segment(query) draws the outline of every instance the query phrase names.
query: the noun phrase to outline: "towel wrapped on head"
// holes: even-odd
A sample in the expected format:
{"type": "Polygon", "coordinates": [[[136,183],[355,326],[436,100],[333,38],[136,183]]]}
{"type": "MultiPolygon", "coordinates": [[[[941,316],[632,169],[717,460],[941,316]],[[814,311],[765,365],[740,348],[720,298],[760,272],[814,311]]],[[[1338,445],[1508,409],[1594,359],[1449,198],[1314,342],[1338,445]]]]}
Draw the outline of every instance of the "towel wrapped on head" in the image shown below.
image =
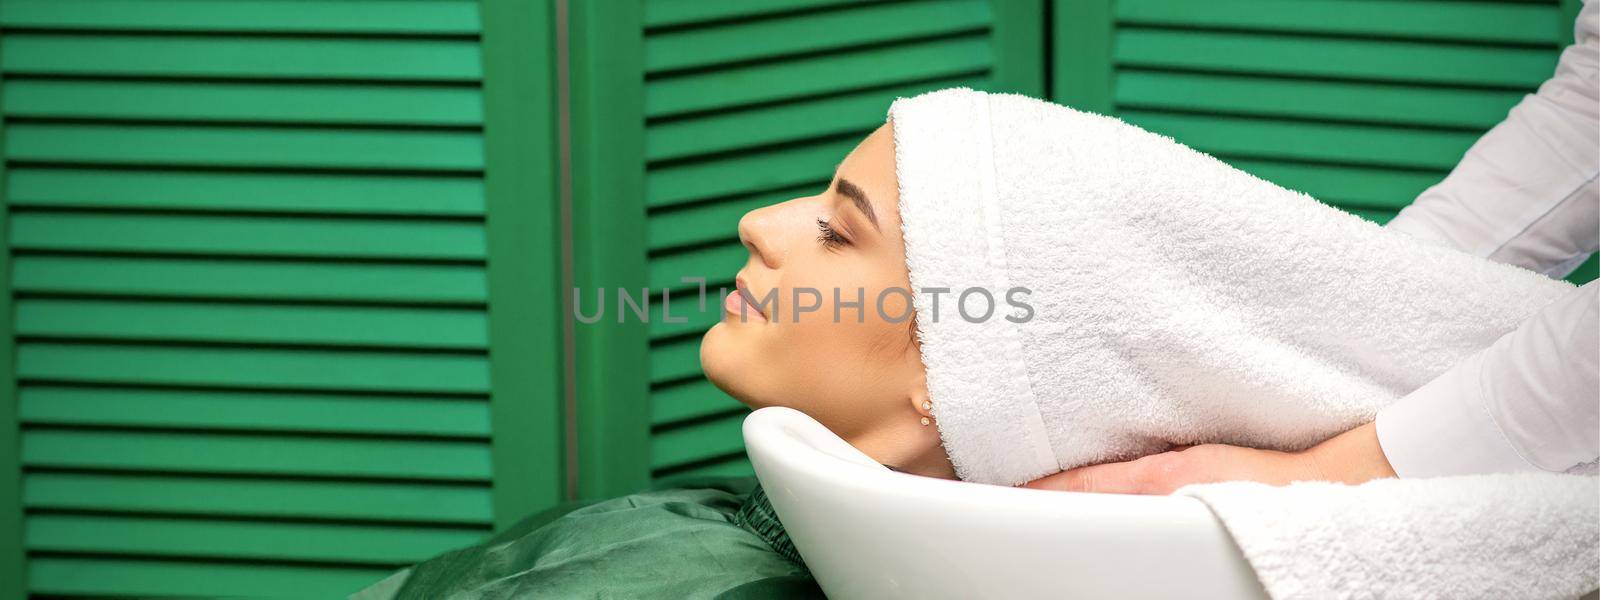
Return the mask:
{"type": "Polygon", "coordinates": [[[1111,118],[1020,96],[950,89],[898,101],[891,106],[908,271],[914,289],[1026,288],[1034,314],[1022,324],[998,318],[972,323],[946,307],[933,319],[935,294],[917,293],[918,328],[933,409],[946,449],[961,479],[1011,486],[1068,468],[1150,454],[1176,444],[1223,443],[1284,450],[1304,448],[1372,419],[1377,411],[1492,342],[1574,287],[1569,283],[1414,240],[1249,174],[1172,140],[1111,118]]]}

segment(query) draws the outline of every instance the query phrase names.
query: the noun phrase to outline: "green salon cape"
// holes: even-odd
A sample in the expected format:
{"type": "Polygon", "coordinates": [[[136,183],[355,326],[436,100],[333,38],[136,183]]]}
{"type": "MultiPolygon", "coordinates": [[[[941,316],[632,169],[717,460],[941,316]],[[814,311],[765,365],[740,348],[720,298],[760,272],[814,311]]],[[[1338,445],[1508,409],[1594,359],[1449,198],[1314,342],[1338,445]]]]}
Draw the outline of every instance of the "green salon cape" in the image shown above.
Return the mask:
{"type": "Polygon", "coordinates": [[[753,477],[707,479],[669,489],[646,492],[593,503],[561,506],[529,517],[500,534],[470,547],[450,552],[400,571],[351,597],[357,599],[648,598],[778,599],[823,597],[753,477]]]}

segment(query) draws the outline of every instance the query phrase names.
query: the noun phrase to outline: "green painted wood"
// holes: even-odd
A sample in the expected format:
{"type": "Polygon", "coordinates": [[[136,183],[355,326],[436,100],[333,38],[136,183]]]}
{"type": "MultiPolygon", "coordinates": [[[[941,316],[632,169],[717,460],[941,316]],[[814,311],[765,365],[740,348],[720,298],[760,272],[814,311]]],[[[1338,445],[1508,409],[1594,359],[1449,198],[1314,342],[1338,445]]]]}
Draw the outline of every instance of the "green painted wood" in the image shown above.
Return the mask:
{"type": "Polygon", "coordinates": [[[181,298],[234,298],[280,300],[345,301],[381,303],[484,303],[487,295],[484,267],[476,265],[353,263],[117,257],[21,255],[13,260],[12,280],[15,291],[92,295],[127,295],[181,298]]]}
{"type": "Polygon", "coordinates": [[[1125,69],[1117,73],[1115,104],[1126,109],[1217,112],[1224,114],[1464,128],[1482,130],[1499,123],[1526,92],[1521,91],[1450,88],[1333,81],[1311,81],[1223,75],[1179,73],[1125,69]]]}
{"type": "Polygon", "coordinates": [[[1336,123],[1267,120],[1126,110],[1119,110],[1119,116],[1131,123],[1172,137],[1199,150],[1219,156],[1264,159],[1288,159],[1424,169],[1450,169],[1480,135],[1474,132],[1409,129],[1336,123]]]}
{"type": "MultiPolygon", "coordinates": [[[[732,243],[661,255],[650,262],[647,283],[653,289],[698,290],[698,283],[684,283],[684,278],[704,278],[709,287],[731,283],[734,274],[748,259],[748,251],[740,244],[732,243]]],[[[784,299],[780,299],[785,305],[789,302],[784,299]]]]}
{"type": "Polygon", "coordinates": [[[11,219],[13,249],[88,252],[271,256],[465,260],[483,260],[487,254],[483,224],[472,221],[381,220],[368,219],[256,217],[122,213],[42,212],[16,212],[11,219]]]}
{"type": "Polygon", "coordinates": [[[658,477],[653,480],[653,487],[665,487],[689,484],[692,480],[704,477],[747,477],[754,476],[755,472],[748,458],[743,456],[732,456],[716,461],[683,468],[673,469],[658,477]]]}
{"type": "Polygon", "coordinates": [[[971,75],[987,70],[993,63],[993,48],[986,35],[977,34],[873,50],[830,55],[808,60],[770,63],[653,79],[645,87],[645,115],[651,118],[713,110],[891,85],[920,80],[971,75]]]}
{"type": "Polygon", "coordinates": [[[679,26],[773,15],[777,13],[796,12],[825,9],[839,6],[864,5],[884,0],[764,0],[760,2],[751,2],[743,0],[648,0],[643,3],[643,24],[647,27],[679,26]]]}
{"type": "Polygon", "coordinates": [[[276,167],[477,171],[483,168],[481,133],[458,131],[255,128],[246,127],[56,124],[12,124],[4,144],[7,160],[82,164],[171,165],[227,167],[276,167]]]}
{"type": "Polygon", "coordinates": [[[644,42],[646,73],[707,67],[913,39],[985,30],[991,23],[992,17],[988,0],[935,0],[931,2],[886,4],[802,14],[790,18],[733,22],[720,27],[676,30],[648,36],[644,42]]]}
{"type": "Polygon", "coordinates": [[[836,165],[861,141],[859,136],[847,136],[798,146],[747,152],[707,161],[678,164],[651,169],[645,177],[645,202],[651,209],[703,200],[759,192],[811,183],[822,184],[830,180],[836,165]]]}
{"type": "Polygon", "coordinates": [[[0,40],[0,70],[8,74],[57,74],[86,76],[346,79],[473,82],[481,78],[481,58],[476,40],[222,36],[11,33],[0,40]]]}
{"type": "Polygon", "coordinates": [[[650,349],[649,370],[649,379],[652,384],[661,384],[680,381],[702,376],[699,358],[701,340],[698,336],[667,341],[652,345],[650,349]]]}
{"type": "MultiPolygon", "coordinates": [[[[1427,0],[1298,0],[1290,3],[1271,0],[1216,0],[1201,3],[1184,0],[1120,0],[1115,4],[1117,21],[1125,25],[1268,31],[1294,33],[1459,41],[1477,43],[1556,44],[1556,32],[1562,24],[1559,12],[1553,4],[1526,2],[1443,2],[1427,0]]],[[[1564,23],[1570,30],[1570,17],[1564,23]]]]}
{"type": "Polygon", "coordinates": [[[376,525],[312,524],[136,517],[40,514],[29,518],[25,529],[30,551],[149,556],[167,556],[333,562],[384,565],[397,565],[418,562],[440,552],[476,542],[484,531],[476,528],[424,528],[376,525]]]}
{"type": "MultiPolygon", "coordinates": [[[[188,595],[339,597],[376,580],[393,567],[480,539],[493,524],[541,506],[505,500],[529,482],[560,482],[558,450],[542,461],[519,450],[558,443],[505,416],[532,402],[492,378],[496,346],[525,332],[495,326],[490,304],[516,302],[489,274],[556,254],[494,251],[493,227],[527,229],[485,200],[501,184],[485,183],[494,135],[554,139],[538,132],[509,133],[518,117],[492,119],[496,86],[477,87],[493,62],[481,46],[479,4],[465,1],[82,0],[72,3],[9,0],[0,6],[0,113],[6,118],[5,177],[7,280],[23,299],[3,312],[26,323],[6,347],[24,384],[6,428],[28,471],[16,528],[34,541],[25,572],[19,545],[15,578],[0,560],[0,580],[28,581],[30,593],[118,597],[188,595]]],[[[501,370],[545,389],[560,389],[559,375],[499,350],[501,370]]],[[[528,172],[533,153],[523,153],[501,172],[528,172]]],[[[499,39],[526,37],[502,19],[499,39]]],[[[553,106],[531,117],[553,128],[553,106]]],[[[528,55],[501,59],[526,73],[528,55]]],[[[538,179],[554,189],[549,167],[538,179]]]]}
{"type": "Polygon", "coordinates": [[[8,170],[8,198],[13,206],[41,207],[174,209],[225,212],[273,212],[345,214],[474,216],[483,214],[483,180],[473,176],[440,176],[178,171],[145,171],[28,167],[14,167],[8,170]]]}
{"type": "Polygon", "coordinates": [[[407,397],[207,390],[82,387],[51,385],[24,385],[19,392],[19,420],[30,425],[142,428],[172,428],[269,432],[281,431],[315,433],[490,438],[489,405],[472,399],[419,396],[407,397]]]}
{"type": "MultiPolygon", "coordinates": [[[[644,80],[644,36],[641,10],[613,10],[596,3],[573,3],[569,17],[571,120],[571,214],[573,287],[579,291],[637,289],[646,283],[646,257],[640,246],[645,237],[645,122],[648,100],[644,80]]],[[[649,482],[649,421],[646,366],[649,359],[645,323],[606,319],[593,324],[573,324],[576,407],[577,496],[584,499],[604,498],[643,489],[649,482]]]]}
{"type": "Polygon", "coordinates": [[[423,2],[412,0],[319,0],[315,2],[280,0],[94,0],[9,0],[0,7],[0,26],[22,28],[136,31],[250,32],[471,35],[479,31],[478,7],[475,3],[446,0],[423,2]]]}
{"type": "Polygon", "coordinates": [[[412,86],[353,84],[329,84],[201,83],[148,81],[60,80],[13,78],[5,83],[3,114],[18,117],[104,120],[206,121],[429,126],[474,126],[482,123],[482,96],[480,90],[464,86],[412,86]]]}
{"type": "Polygon", "coordinates": [[[1045,34],[1048,25],[1043,18],[1045,0],[991,0],[985,3],[992,7],[994,18],[990,41],[994,48],[994,63],[991,74],[992,83],[982,88],[997,92],[1018,93],[1040,98],[1047,93],[1046,85],[1045,34]]]}
{"type": "Polygon", "coordinates": [[[488,322],[482,310],[474,309],[266,304],[226,304],[191,302],[156,302],[121,299],[112,300],[28,298],[15,302],[15,331],[20,336],[129,341],[217,342],[268,344],[363,346],[414,348],[488,349],[488,322]]]}
{"type": "Polygon", "coordinates": [[[389,574],[393,569],[385,567],[313,566],[289,564],[249,564],[218,562],[152,561],[129,559],[57,556],[41,556],[31,560],[28,566],[29,583],[33,590],[42,594],[101,596],[107,595],[233,597],[262,594],[286,598],[343,597],[389,574]]]}
{"type": "Polygon", "coordinates": [[[1114,64],[1112,57],[1115,29],[1113,0],[1051,0],[1053,12],[1051,21],[1052,41],[1051,71],[1052,77],[1050,96],[1057,101],[1078,109],[1105,114],[1113,111],[1114,64]]]}
{"type": "MultiPolygon", "coordinates": [[[[24,513],[21,502],[22,490],[17,389],[14,369],[15,353],[13,326],[12,289],[0,290],[0,598],[24,598],[29,588],[29,580],[23,536],[24,513]]],[[[11,181],[14,171],[4,161],[0,161],[0,200],[8,197],[14,185],[11,181]]],[[[0,252],[0,282],[11,282],[14,274],[10,252],[0,252]]],[[[9,247],[9,208],[0,211],[0,248],[9,247]]],[[[9,124],[0,118],[0,147],[9,133],[9,124]]],[[[4,78],[0,78],[0,105],[4,102],[4,78]]]]}
{"type": "Polygon", "coordinates": [[[1535,86],[1550,76],[1558,56],[1554,48],[1499,47],[1384,40],[1327,38],[1286,35],[1118,27],[1114,44],[1114,60],[1118,66],[1211,71],[1306,77],[1326,77],[1363,80],[1519,88],[1535,86]]]}
{"type": "Polygon", "coordinates": [[[895,99],[945,87],[986,87],[984,78],[965,77],[863,91],[782,105],[724,112],[650,125],[646,135],[646,159],[652,161],[676,159],[841,135],[862,137],[886,121],[886,107],[895,99]]]}
{"type": "Polygon", "coordinates": [[[651,408],[651,422],[653,426],[669,425],[692,419],[697,419],[746,409],[743,405],[717,388],[709,380],[701,379],[653,389],[650,396],[651,408]]]}
{"type": "Polygon", "coordinates": [[[22,463],[32,469],[61,468],[143,472],[155,471],[183,473],[304,476],[486,482],[492,477],[488,444],[481,441],[456,441],[151,432],[105,431],[61,429],[29,429],[21,435],[22,463]]]}
{"type": "Polygon", "coordinates": [[[284,389],[381,391],[431,393],[488,393],[488,360],[482,354],[281,349],[251,347],[145,346],[28,342],[17,346],[17,376],[27,379],[89,383],[247,387],[251,388],[284,389]]]}
{"type": "Polygon", "coordinates": [[[441,523],[488,526],[492,519],[490,489],[483,485],[225,478],[196,476],[60,473],[29,473],[25,480],[23,502],[30,509],[118,513],[265,518],[441,523]]]}
{"type": "Polygon", "coordinates": [[[490,345],[494,520],[497,529],[505,529],[529,514],[573,497],[568,475],[563,331],[563,251],[560,204],[558,200],[555,17],[553,5],[512,0],[487,0],[484,5],[486,201],[489,243],[490,345]]]}
{"type": "MultiPolygon", "coordinates": [[[[703,298],[697,288],[676,292],[668,291],[652,299],[650,309],[649,336],[652,341],[684,335],[698,335],[721,320],[724,311],[722,301],[733,290],[729,287],[719,287],[709,282],[703,298]]],[[[727,279],[727,275],[719,273],[717,279],[727,279]]]]}
{"type": "Polygon", "coordinates": [[[743,448],[741,429],[746,412],[739,412],[690,427],[669,428],[656,432],[651,439],[651,464],[653,468],[662,469],[669,468],[715,456],[722,456],[741,452],[743,448]]]}
{"type": "Polygon", "coordinates": [[[716,242],[735,242],[738,238],[736,227],[740,218],[748,211],[795,198],[813,195],[826,188],[830,176],[822,174],[801,185],[711,202],[684,205],[651,212],[647,225],[647,247],[652,252],[687,246],[716,242]]]}

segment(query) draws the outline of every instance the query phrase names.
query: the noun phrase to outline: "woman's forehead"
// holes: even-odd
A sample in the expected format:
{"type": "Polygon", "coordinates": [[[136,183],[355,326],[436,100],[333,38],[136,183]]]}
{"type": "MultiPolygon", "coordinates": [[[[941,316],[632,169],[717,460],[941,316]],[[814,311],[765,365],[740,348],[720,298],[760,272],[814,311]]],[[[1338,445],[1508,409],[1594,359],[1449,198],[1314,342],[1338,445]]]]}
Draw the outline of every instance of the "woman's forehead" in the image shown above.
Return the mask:
{"type": "Polygon", "coordinates": [[[895,160],[893,131],[891,125],[886,123],[865,138],[839,165],[838,178],[847,179],[867,194],[878,216],[898,226],[898,186],[895,171],[895,160]]]}

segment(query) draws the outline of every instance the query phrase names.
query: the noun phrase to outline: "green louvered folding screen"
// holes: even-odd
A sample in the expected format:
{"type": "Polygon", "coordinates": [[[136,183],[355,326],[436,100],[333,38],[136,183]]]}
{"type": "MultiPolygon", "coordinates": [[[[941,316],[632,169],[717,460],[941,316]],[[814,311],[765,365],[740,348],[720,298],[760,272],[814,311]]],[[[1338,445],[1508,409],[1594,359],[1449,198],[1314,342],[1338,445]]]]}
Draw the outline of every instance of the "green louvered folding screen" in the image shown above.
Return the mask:
{"type": "MultiPolygon", "coordinates": [[[[484,73],[478,4],[469,1],[5,0],[0,7],[5,179],[28,591],[55,596],[250,595],[335,598],[367,585],[394,568],[479,539],[507,515],[495,513],[507,466],[493,458],[490,353],[490,235],[486,222],[484,73]]],[[[526,56],[521,68],[537,71],[544,56],[526,56]]]]}
{"type": "MultiPolygon", "coordinates": [[[[1037,2],[954,0],[907,2],[852,2],[817,0],[748,3],[653,0],[645,2],[638,33],[616,32],[617,37],[632,37],[642,57],[633,77],[642,78],[633,137],[615,142],[635,145],[642,171],[632,210],[642,222],[630,225],[643,242],[630,246],[643,266],[631,288],[671,289],[671,315],[688,319],[683,324],[664,323],[657,295],[651,322],[626,340],[647,345],[647,403],[618,393],[612,401],[649,408],[648,470],[657,481],[674,476],[707,473],[750,473],[739,429],[746,410],[703,378],[697,357],[701,333],[720,317],[715,288],[727,285],[748,256],[736,237],[735,225],[744,211],[815,192],[827,183],[834,167],[869,131],[882,124],[890,100],[926,90],[959,85],[1040,94],[1043,81],[1041,4],[1037,2]],[[683,277],[705,277],[713,296],[702,313],[694,283],[681,283],[683,277]]],[[[575,104],[585,102],[581,89],[574,89],[575,104]]],[[[585,240],[578,239],[580,264],[585,240]]]]}
{"type": "MultiPolygon", "coordinates": [[[[1114,115],[1218,156],[1241,169],[1382,223],[1447,173],[1471,144],[1552,73],[1561,47],[1570,42],[1578,1],[1300,0],[1056,0],[1054,16],[1053,96],[1060,102],[1114,115]]],[[[1577,276],[1592,278],[1593,261],[1577,276]]]]}

